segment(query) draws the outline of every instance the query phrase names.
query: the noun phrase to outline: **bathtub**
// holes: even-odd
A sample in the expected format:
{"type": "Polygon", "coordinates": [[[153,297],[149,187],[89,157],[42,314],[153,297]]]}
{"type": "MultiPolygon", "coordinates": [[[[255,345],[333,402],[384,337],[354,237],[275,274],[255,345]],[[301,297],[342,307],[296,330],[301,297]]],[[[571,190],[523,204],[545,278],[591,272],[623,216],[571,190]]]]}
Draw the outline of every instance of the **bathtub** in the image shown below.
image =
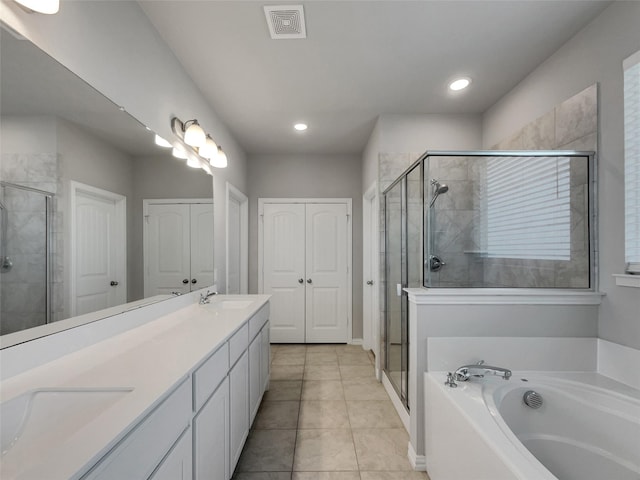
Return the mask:
{"type": "Polygon", "coordinates": [[[594,373],[562,373],[515,373],[509,381],[493,376],[458,383],[458,389],[444,386],[445,373],[425,373],[425,445],[427,468],[432,480],[512,480],[640,480],[640,392],[594,373]],[[542,399],[542,405],[536,409],[527,406],[522,399],[527,391],[535,391],[542,399]]]}

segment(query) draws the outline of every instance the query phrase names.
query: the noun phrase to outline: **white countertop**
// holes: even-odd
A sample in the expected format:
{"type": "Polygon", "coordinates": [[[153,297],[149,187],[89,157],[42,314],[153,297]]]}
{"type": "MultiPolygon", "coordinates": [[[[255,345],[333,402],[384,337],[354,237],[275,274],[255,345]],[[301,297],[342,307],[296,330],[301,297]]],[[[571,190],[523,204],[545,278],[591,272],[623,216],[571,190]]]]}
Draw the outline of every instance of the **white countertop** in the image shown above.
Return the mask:
{"type": "Polygon", "coordinates": [[[0,398],[4,402],[35,389],[50,388],[104,388],[125,387],[134,389],[63,441],[35,451],[23,448],[16,454],[11,450],[1,459],[0,476],[3,480],[16,479],[64,479],[79,478],[138,423],[176,386],[184,379],[268,301],[269,295],[221,295],[213,298],[208,305],[194,304],[135,328],[8,379],[0,387],[0,398]],[[220,304],[225,300],[249,300],[254,302],[243,308],[223,309],[220,304]]]}

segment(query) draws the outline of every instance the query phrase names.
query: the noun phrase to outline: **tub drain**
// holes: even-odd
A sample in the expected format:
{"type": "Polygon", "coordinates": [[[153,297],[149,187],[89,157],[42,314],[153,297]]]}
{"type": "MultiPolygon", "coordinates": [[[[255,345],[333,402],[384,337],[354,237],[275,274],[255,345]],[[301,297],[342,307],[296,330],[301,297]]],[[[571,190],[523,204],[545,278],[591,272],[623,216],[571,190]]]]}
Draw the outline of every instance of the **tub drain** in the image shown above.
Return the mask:
{"type": "Polygon", "coordinates": [[[543,402],[542,396],[533,390],[529,390],[524,393],[523,400],[525,404],[531,408],[536,409],[540,408],[542,406],[543,402]]]}

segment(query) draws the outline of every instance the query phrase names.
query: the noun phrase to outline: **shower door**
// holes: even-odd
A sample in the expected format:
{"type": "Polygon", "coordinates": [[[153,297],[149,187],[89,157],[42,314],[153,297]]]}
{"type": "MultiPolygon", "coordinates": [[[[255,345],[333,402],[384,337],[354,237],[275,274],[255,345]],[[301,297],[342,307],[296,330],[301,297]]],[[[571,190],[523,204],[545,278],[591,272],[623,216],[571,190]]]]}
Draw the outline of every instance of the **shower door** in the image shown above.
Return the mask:
{"type": "Polygon", "coordinates": [[[51,219],[51,206],[52,194],[34,189],[2,182],[0,188],[0,332],[3,335],[49,323],[51,315],[51,219]]]}

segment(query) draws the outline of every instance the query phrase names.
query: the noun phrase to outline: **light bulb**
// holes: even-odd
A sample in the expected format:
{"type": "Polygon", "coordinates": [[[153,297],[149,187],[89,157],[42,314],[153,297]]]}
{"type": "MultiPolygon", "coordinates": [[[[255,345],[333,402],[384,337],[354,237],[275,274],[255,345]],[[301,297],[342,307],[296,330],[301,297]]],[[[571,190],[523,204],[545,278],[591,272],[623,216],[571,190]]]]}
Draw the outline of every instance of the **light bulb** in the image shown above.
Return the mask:
{"type": "Polygon", "coordinates": [[[189,145],[196,148],[200,147],[205,144],[206,140],[206,135],[202,127],[198,124],[197,120],[190,120],[185,123],[185,125],[192,122],[186,129],[184,135],[184,142],[189,145]]]}
{"type": "Polygon", "coordinates": [[[218,154],[211,158],[210,161],[210,165],[217,168],[226,168],[228,164],[227,156],[226,155],[223,151],[219,145],[218,147],[218,154]]]}
{"type": "Polygon", "coordinates": [[[59,0],[16,0],[16,2],[31,11],[44,14],[56,14],[59,10],[59,0]]]}
{"type": "Polygon", "coordinates": [[[205,144],[200,147],[198,152],[200,156],[206,159],[210,159],[215,156],[218,152],[218,147],[210,135],[207,135],[205,144]]]}
{"type": "Polygon", "coordinates": [[[188,158],[187,154],[183,149],[179,148],[173,148],[172,153],[172,154],[175,158],[182,159],[186,159],[188,158]]]}
{"type": "Polygon", "coordinates": [[[199,159],[192,155],[188,155],[187,160],[187,165],[192,168],[201,168],[201,163],[199,159]]]}
{"type": "Polygon", "coordinates": [[[172,147],[171,143],[170,143],[165,139],[156,134],[155,137],[155,144],[161,147],[167,148],[171,148],[172,147]]]}

